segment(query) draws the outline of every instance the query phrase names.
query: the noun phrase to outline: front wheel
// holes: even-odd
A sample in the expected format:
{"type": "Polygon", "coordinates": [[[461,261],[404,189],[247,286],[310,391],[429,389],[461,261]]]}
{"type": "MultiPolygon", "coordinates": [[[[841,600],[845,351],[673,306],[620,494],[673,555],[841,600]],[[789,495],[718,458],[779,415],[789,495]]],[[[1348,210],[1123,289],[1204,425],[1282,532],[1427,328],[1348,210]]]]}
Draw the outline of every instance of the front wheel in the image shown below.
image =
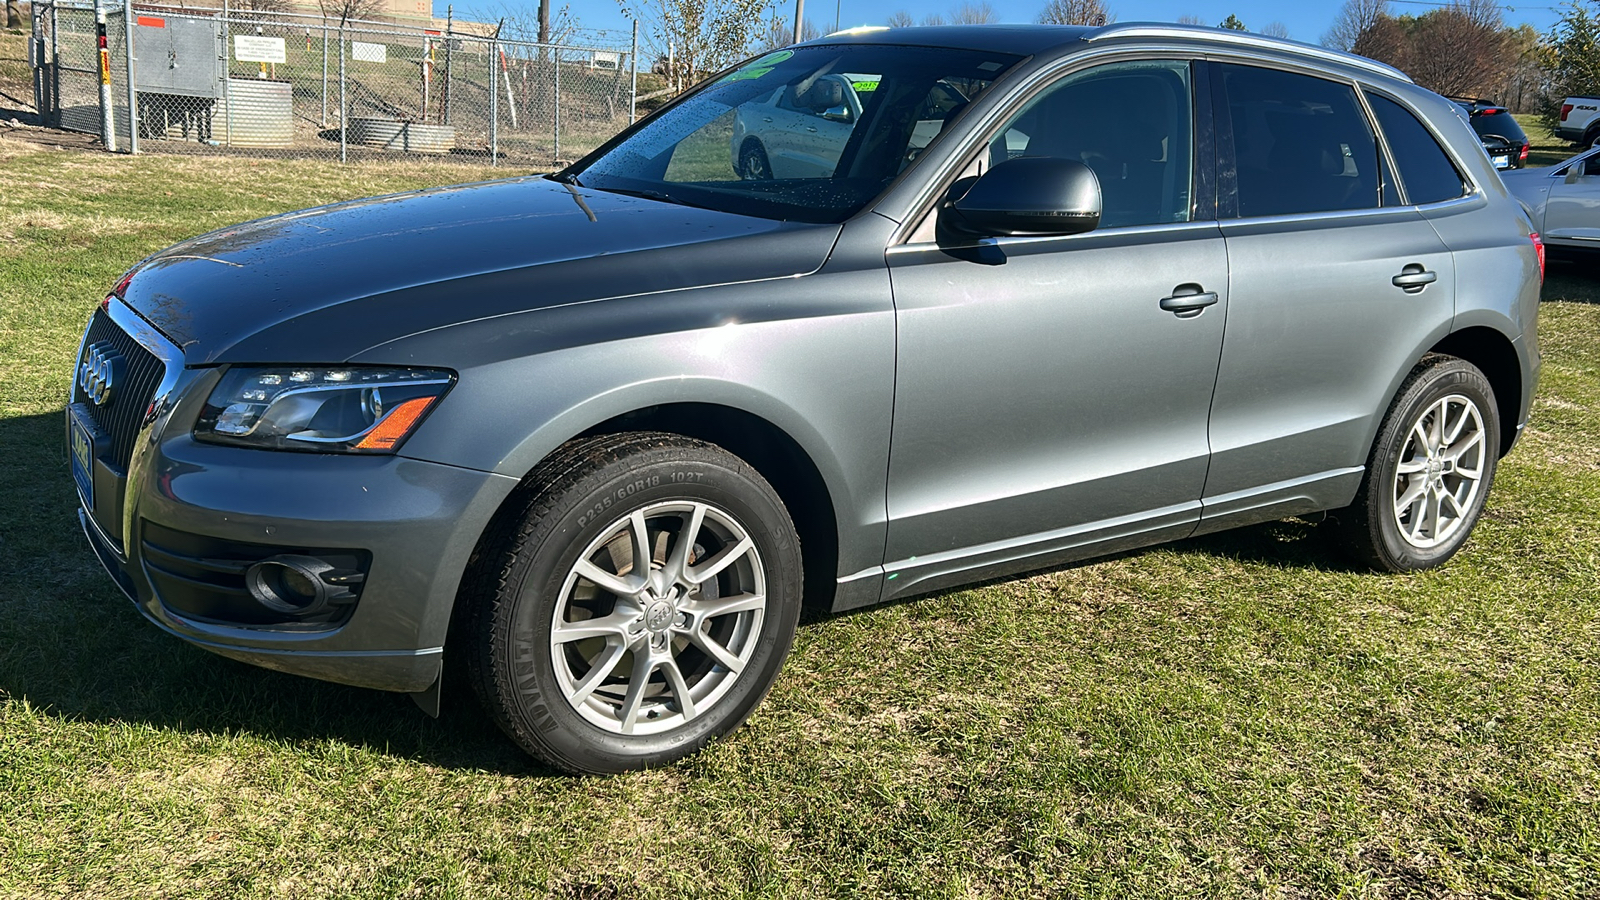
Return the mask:
{"type": "Polygon", "coordinates": [[[474,652],[472,671],[479,696],[492,717],[522,747],[548,764],[572,772],[603,774],[662,765],[689,754],[740,725],[767,694],[791,645],[801,606],[801,563],[795,530],[780,499],[758,472],[717,446],[664,433],[632,433],[573,441],[540,467],[531,482],[544,485],[523,499],[517,531],[501,546],[493,594],[477,597],[469,622],[474,652]]]}
{"type": "Polygon", "coordinates": [[[1355,503],[1334,514],[1342,542],[1356,559],[1377,569],[1399,572],[1422,570],[1443,564],[1465,543],[1484,507],[1496,469],[1501,438],[1493,388],[1478,368],[1461,359],[1432,355],[1418,364],[1402,385],[1377,435],[1355,503]]]}

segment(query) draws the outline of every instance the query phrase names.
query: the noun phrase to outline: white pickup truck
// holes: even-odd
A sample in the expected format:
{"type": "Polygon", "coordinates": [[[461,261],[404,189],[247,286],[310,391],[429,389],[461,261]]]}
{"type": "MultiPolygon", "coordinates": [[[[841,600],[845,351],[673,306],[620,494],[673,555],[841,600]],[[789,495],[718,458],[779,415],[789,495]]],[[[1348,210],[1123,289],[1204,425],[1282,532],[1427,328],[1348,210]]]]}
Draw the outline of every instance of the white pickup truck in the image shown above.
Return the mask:
{"type": "Polygon", "coordinates": [[[1588,147],[1600,138],[1600,97],[1592,96],[1573,96],[1565,99],[1562,104],[1559,122],[1556,132],[1558,137],[1588,147]]]}

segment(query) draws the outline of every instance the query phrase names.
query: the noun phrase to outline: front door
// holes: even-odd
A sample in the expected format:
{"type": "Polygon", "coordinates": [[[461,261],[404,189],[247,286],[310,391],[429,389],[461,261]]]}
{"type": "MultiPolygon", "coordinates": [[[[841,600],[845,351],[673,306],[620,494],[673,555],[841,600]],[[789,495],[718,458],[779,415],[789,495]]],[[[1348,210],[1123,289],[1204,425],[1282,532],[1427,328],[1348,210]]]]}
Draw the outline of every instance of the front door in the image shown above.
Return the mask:
{"type": "Polygon", "coordinates": [[[1208,463],[1207,422],[1229,296],[1226,250],[1215,221],[1193,221],[1193,110],[1189,64],[1180,60],[1108,64],[1067,76],[1026,104],[986,145],[990,163],[1016,156],[1060,156],[1089,164],[1100,180],[1104,210],[1100,229],[1068,237],[990,239],[963,247],[931,240],[896,247],[888,254],[898,322],[898,355],[890,473],[886,597],[1091,552],[1130,538],[1143,542],[1183,536],[1195,526],[1208,463]],[[1206,298],[1177,310],[1163,308],[1163,299],[1191,295],[1206,298]]]}

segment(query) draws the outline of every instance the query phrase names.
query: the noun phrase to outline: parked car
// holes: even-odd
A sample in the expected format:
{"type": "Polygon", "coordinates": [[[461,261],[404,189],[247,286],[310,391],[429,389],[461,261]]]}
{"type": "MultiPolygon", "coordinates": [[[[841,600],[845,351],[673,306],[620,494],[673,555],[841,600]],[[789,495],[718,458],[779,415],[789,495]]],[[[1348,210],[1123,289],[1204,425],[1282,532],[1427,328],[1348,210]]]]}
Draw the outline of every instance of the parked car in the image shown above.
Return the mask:
{"type": "Polygon", "coordinates": [[[1519,169],[1525,167],[1531,144],[1526,134],[1508,108],[1480,99],[1466,99],[1453,98],[1469,114],[1469,122],[1482,143],[1496,169],[1519,169]]]}
{"type": "Polygon", "coordinates": [[[1462,547],[1526,418],[1540,365],[1536,330],[1542,257],[1536,235],[1450,103],[1382,64],[1320,48],[1212,29],[1130,24],[1101,27],[941,27],[839,34],[754,59],[702,84],[559,173],[355,201],[229,227],[158,253],[132,267],[89,317],[66,417],[87,540],[118,585],[160,629],[228,657],[313,677],[412,694],[436,713],[445,653],[457,659],[492,718],[525,750],[556,768],[601,774],[670,762],[739,726],[767,694],[789,649],[803,604],[835,612],[1281,517],[1331,513],[1328,531],[1362,563],[1387,572],[1438,567],[1462,547]],[[729,122],[762,116],[781,96],[808,114],[850,111],[761,178],[729,161],[729,122]],[[950,85],[966,99],[919,148],[928,109],[947,104],[950,85]]]}
{"type": "MultiPolygon", "coordinates": [[[[808,84],[777,87],[756,102],[744,104],[735,110],[730,145],[732,164],[743,180],[760,180],[769,178],[830,177],[863,109],[863,97],[870,97],[879,84],[877,75],[827,74],[808,84]]],[[[906,163],[914,160],[941,130],[947,120],[970,101],[956,86],[942,81],[931,88],[916,112],[916,123],[906,147],[906,163]]]]}
{"type": "Polygon", "coordinates": [[[1562,104],[1556,133],[1558,137],[1585,147],[1593,146],[1600,138],[1600,97],[1592,96],[1572,96],[1564,99],[1562,104]]]}
{"type": "Polygon", "coordinates": [[[1556,166],[1507,174],[1504,179],[1508,189],[1526,205],[1534,225],[1547,246],[1587,250],[1600,250],[1600,146],[1596,146],[1556,166]]]}

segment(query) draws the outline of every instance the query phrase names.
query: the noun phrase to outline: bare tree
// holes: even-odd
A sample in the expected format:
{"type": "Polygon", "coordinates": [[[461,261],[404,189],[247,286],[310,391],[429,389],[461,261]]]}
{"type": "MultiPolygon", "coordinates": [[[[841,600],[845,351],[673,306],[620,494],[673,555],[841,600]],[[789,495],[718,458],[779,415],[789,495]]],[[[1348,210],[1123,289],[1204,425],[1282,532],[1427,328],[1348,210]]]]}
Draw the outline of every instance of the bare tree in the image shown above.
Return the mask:
{"type": "Polygon", "coordinates": [[[914,25],[915,21],[909,12],[903,10],[899,10],[888,17],[886,24],[891,27],[906,27],[914,25]]]}
{"type": "Polygon", "coordinates": [[[1346,0],[1334,24],[1322,38],[1323,45],[1336,49],[1352,51],[1358,39],[1380,18],[1388,15],[1388,0],[1346,0]]]}
{"type": "Polygon", "coordinates": [[[972,2],[968,1],[962,3],[951,12],[951,24],[969,25],[998,23],[999,15],[988,0],[979,0],[972,2]]]}
{"type": "Polygon", "coordinates": [[[936,13],[931,13],[924,16],[920,24],[926,26],[940,26],[946,24],[946,19],[942,14],[936,13]]]}
{"type": "Polygon", "coordinates": [[[767,33],[769,0],[618,0],[623,13],[641,23],[641,37],[653,55],[670,57],[672,71],[667,74],[671,83],[690,86],[706,76],[741,59],[767,33]]]}
{"type": "Polygon", "coordinates": [[[1505,30],[1498,6],[1491,0],[1465,0],[1417,17],[1409,28],[1409,65],[1405,70],[1420,85],[1447,96],[1486,96],[1503,85],[1516,61],[1516,53],[1505,30]]]}
{"type": "Polygon", "coordinates": [[[1288,28],[1284,23],[1277,21],[1272,21],[1258,32],[1264,36],[1284,39],[1288,39],[1290,35],[1288,28]]]}
{"type": "Polygon", "coordinates": [[[21,12],[17,0],[6,0],[6,27],[12,29],[19,29],[23,26],[21,12]]]}
{"type": "MultiPolygon", "coordinates": [[[[790,19],[775,15],[770,21],[766,32],[762,37],[759,49],[763,51],[779,49],[794,44],[794,30],[790,19]]],[[[822,37],[824,33],[812,20],[807,19],[802,22],[801,41],[807,41],[822,37]]]]}
{"type": "Polygon", "coordinates": [[[1179,16],[1176,20],[1177,24],[1196,26],[1205,26],[1207,23],[1200,16],[1189,14],[1179,16]]]}
{"type": "Polygon", "coordinates": [[[1381,12],[1364,26],[1348,49],[1405,71],[1420,85],[1443,95],[1488,97],[1503,89],[1524,51],[1514,32],[1504,27],[1496,0],[1452,0],[1448,5],[1417,16],[1407,15],[1397,18],[1381,12]]]}
{"type": "Polygon", "coordinates": [[[1115,21],[1115,16],[1109,12],[1104,0],[1050,0],[1038,17],[1038,21],[1043,24],[1083,25],[1102,26],[1115,21]]]}
{"type": "Polygon", "coordinates": [[[383,0],[317,0],[323,18],[336,21],[341,25],[350,22],[376,19],[385,12],[386,5],[383,0]]]}
{"type": "Polygon", "coordinates": [[[553,17],[548,17],[548,11],[543,9],[531,13],[526,5],[515,5],[508,0],[490,6],[470,8],[468,14],[482,21],[500,22],[499,33],[501,37],[519,41],[560,44],[572,38],[581,25],[569,6],[562,6],[553,17]],[[540,21],[541,13],[549,18],[540,21]]]}

